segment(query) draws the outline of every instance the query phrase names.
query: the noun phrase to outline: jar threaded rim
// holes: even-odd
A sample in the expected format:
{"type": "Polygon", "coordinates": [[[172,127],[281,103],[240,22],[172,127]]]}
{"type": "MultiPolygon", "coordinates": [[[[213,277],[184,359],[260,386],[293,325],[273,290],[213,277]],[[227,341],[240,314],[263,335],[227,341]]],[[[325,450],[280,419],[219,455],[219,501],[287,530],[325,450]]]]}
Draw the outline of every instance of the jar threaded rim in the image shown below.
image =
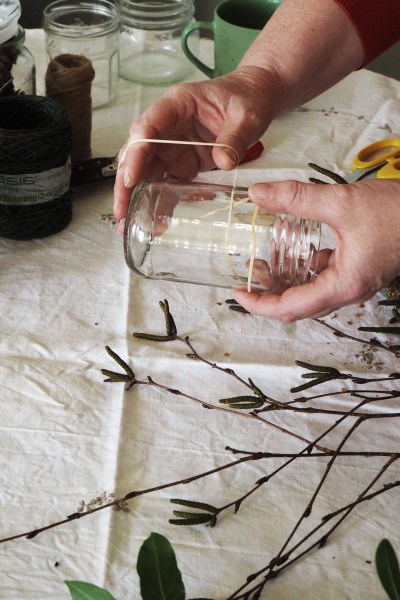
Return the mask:
{"type": "Polygon", "coordinates": [[[151,2],[145,2],[126,0],[120,0],[119,4],[121,13],[122,24],[129,27],[140,29],[168,29],[185,25],[193,18],[194,12],[194,5],[193,0],[154,0],[151,2]]]}

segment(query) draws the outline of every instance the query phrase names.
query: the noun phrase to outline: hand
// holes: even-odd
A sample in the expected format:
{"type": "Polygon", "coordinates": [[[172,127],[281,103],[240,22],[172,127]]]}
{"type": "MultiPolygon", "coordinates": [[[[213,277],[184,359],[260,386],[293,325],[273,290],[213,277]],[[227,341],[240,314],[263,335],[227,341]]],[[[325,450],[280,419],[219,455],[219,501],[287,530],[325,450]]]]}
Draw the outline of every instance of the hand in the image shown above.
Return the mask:
{"type": "Polygon", "coordinates": [[[345,185],[316,185],[292,181],[256,184],[249,188],[249,196],[256,203],[272,212],[289,214],[319,221],[328,225],[334,233],[336,246],[334,251],[321,253],[318,269],[320,273],[313,282],[290,288],[280,294],[262,295],[239,290],[235,292],[235,299],[251,313],[288,322],[311,317],[322,317],[341,307],[367,300],[385,285],[400,274],[400,180],[374,180],[345,185]]]}
{"type": "Polygon", "coordinates": [[[182,179],[192,179],[201,171],[209,170],[215,167],[228,170],[236,166],[237,155],[227,148],[147,143],[128,144],[135,139],[163,139],[214,142],[228,145],[235,149],[241,159],[249,147],[259,140],[272,120],[278,113],[276,100],[280,86],[278,79],[272,74],[257,67],[243,67],[223,77],[196,83],[179,84],[170,88],[163,97],[146,111],[131,125],[129,139],[120,152],[120,161],[115,187],[114,213],[117,220],[125,217],[131,188],[144,178],[161,177],[165,174],[182,179]],[[268,89],[275,90],[274,94],[268,94],[268,89]]]}

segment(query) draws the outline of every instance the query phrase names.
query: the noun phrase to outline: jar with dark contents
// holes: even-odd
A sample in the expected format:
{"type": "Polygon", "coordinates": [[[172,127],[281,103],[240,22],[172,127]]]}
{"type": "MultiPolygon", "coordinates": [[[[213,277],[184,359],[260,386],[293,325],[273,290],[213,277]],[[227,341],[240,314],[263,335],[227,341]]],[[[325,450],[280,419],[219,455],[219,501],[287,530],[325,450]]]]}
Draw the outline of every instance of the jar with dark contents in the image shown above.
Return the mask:
{"type": "Polygon", "coordinates": [[[47,5],[43,12],[42,24],[46,37],[47,50],[50,60],[55,59],[61,55],[67,54],[85,57],[90,60],[95,74],[91,88],[92,106],[95,108],[106,105],[113,101],[117,95],[118,79],[120,16],[118,3],[108,0],[55,0],[47,5]]]}
{"type": "Polygon", "coordinates": [[[6,0],[0,4],[0,96],[24,93],[32,95],[36,93],[35,76],[35,62],[33,57],[29,50],[25,47],[25,32],[22,26],[18,24],[18,20],[21,14],[21,8],[19,0],[6,0]]]}

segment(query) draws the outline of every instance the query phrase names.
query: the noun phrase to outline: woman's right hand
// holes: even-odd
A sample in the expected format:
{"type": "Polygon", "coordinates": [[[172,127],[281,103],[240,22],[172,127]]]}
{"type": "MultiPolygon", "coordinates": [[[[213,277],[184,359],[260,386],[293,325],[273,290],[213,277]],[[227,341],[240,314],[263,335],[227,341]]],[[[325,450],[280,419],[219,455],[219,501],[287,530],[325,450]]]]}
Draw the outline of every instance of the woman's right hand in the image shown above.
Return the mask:
{"type": "Polygon", "coordinates": [[[227,170],[233,169],[249,147],[257,142],[278,112],[278,107],[273,103],[278,93],[268,94],[267,89],[278,90],[280,83],[276,76],[258,67],[242,67],[227,75],[216,79],[193,83],[184,83],[173,86],[153,105],[132,123],[127,141],[120,152],[120,161],[115,185],[114,214],[117,219],[123,219],[126,213],[131,189],[143,178],[168,176],[183,179],[192,179],[201,171],[206,171],[216,167],[227,170]],[[148,143],[134,141],[143,139],[200,141],[223,144],[235,149],[219,147],[148,143]]]}

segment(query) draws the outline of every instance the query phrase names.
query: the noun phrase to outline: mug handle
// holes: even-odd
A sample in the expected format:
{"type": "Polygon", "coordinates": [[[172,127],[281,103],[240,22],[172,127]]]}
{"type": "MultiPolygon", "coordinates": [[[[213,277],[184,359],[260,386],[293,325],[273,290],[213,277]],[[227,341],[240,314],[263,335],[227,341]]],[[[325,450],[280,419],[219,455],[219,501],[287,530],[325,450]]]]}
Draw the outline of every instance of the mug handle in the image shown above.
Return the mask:
{"type": "Polygon", "coordinates": [[[189,60],[200,70],[204,73],[210,78],[215,77],[215,70],[205,64],[201,61],[191,51],[188,46],[188,38],[193,31],[202,29],[205,30],[213,31],[213,22],[197,21],[188,24],[184,29],[181,36],[181,46],[184,53],[189,60]]]}

